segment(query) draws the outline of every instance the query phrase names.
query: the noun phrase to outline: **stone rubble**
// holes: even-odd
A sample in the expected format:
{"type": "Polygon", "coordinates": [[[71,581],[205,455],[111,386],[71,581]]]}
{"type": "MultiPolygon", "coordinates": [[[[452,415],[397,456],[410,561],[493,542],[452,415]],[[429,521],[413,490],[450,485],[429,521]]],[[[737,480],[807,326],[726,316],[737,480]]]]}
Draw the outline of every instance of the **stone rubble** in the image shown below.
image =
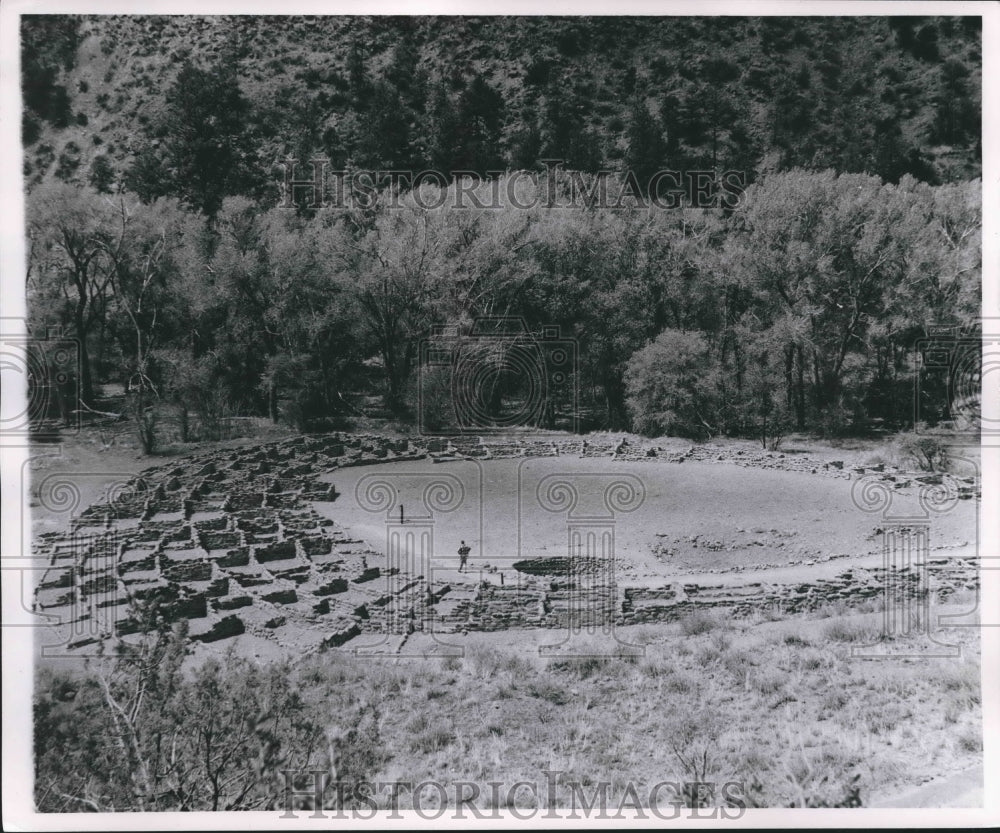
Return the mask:
{"type": "MultiPolygon", "coordinates": [[[[295,438],[259,446],[213,451],[143,471],[109,502],[95,504],[76,517],[68,534],[44,533],[35,542],[36,554],[47,558],[49,566],[35,592],[34,608],[77,630],[90,628],[92,635],[70,644],[94,644],[97,632],[124,635],[142,630],[135,607],[149,603],[168,621],[188,619],[191,639],[211,643],[247,633],[303,654],[384,633],[400,651],[412,631],[459,632],[521,628],[588,628],[674,620],[697,608],[724,608],[735,616],[774,606],[787,613],[806,612],[833,601],[855,603],[876,597],[891,578],[913,586],[916,573],[886,577],[883,570],[846,570],[834,579],[818,578],[801,585],[771,586],[749,580],[742,584],[698,585],[676,581],[659,588],[601,584],[598,571],[567,570],[558,563],[525,565],[509,585],[471,580],[429,587],[424,576],[401,575],[387,568],[386,558],[313,510],[312,503],[336,501],[336,485],[317,479],[340,468],[404,460],[448,460],[545,456],[603,457],[631,461],[726,463],[851,479],[874,471],[901,489],[915,482],[937,485],[947,476],[902,472],[882,466],[845,470],[842,463],[819,463],[802,456],[733,447],[695,446],[677,452],[612,438],[548,438],[536,441],[503,438],[401,439],[339,433],[295,438]]],[[[945,557],[931,561],[938,596],[977,586],[975,559],[945,557]]],[[[978,497],[976,482],[949,478],[960,497],[978,497]]],[[[803,562],[811,564],[841,556],[826,556],[803,562]]]]}

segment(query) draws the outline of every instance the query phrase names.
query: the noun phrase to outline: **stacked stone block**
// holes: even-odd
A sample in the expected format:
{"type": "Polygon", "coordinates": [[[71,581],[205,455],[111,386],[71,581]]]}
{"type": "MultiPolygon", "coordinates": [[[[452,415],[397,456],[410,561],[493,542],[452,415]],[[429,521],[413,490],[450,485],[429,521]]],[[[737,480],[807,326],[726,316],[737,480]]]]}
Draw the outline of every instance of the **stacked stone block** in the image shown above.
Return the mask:
{"type": "MultiPolygon", "coordinates": [[[[832,601],[858,602],[878,595],[886,578],[877,570],[847,571],[832,579],[774,588],[757,583],[703,585],[675,583],[662,588],[591,587],[578,576],[547,575],[543,564],[532,562],[515,586],[453,583],[424,594],[420,577],[399,576],[388,582],[383,558],[312,509],[312,502],[337,500],[336,486],[318,478],[338,468],[428,457],[433,460],[548,456],[599,457],[636,461],[721,462],[847,478],[876,474],[900,488],[941,476],[902,472],[879,466],[861,470],[758,449],[694,446],[679,452],[611,438],[461,438],[446,440],[332,434],[300,437],[263,446],[216,451],[142,472],[112,500],[92,506],[75,519],[68,534],[40,534],[34,546],[49,559],[49,568],[37,588],[35,606],[68,622],[92,615],[91,607],[115,610],[126,601],[157,603],[165,617],[198,620],[197,639],[214,643],[247,632],[285,644],[295,633],[314,632],[313,646],[344,644],[358,634],[389,630],[391,622],[444,631],[605,625],[610,610],[617,625],[672,620],[694,609],[719,608],[738,616],[771,605],[790,613],[807,611],[832,601]],[[80,553],[79,541],[115,535],[114,553],[107,564],[80,553]]],[[[937,569],[934,591],[942,596],[976,584],[975,563],[952,558],[945,569],[937,569]]],[[[119,635],[138,630],[139,624],[121,614],[114,624],[119,635]]],[[[960,497],[977,497],[976,481],[956,481],[960,497]]]]}

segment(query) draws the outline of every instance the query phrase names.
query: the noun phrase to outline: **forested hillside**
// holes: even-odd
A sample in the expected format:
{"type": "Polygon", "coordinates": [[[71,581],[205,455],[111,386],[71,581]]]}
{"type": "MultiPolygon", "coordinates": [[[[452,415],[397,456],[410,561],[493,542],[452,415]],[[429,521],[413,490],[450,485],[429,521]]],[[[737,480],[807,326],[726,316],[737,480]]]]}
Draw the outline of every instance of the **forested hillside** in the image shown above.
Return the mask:
{"type": "Polygon", "coordinates": [[[542,158],[560,158],[573,170],[740,169],[752,181],[762,173],[799,167],[869,173],[895,183],[905,173],[930,183],[966,180],[980,175],[981,37],[979,18],[495,18],[193,17],[26,17],[24,36],[26,170],[31,183],[48,176],[105,187],[123,178],[141,196],[175,195],[213,211],[221,193],[265,194],[277,158],[325,155],[335,167],[486,170],[534,168],[542,158]],[[217,140],[227,145],[212,161],[214,182],[196,182],[190,157],[194,149],[217,140]]]}
{"type": "Polygon", "coordinates": [[[395,417],[430,431],[502,424],[545,385],[546,408],[529,414],[532,424],[555,428],[611,427],[693,436],[777,434],[790,427],[831,432],[880,420],[897,427],[950,417],[953,394],[941,374],[923,377],[913,351],[934,324],[975,328],[980,290],[980,37],[978,19],[460,18],[283,18],[27,17],[23,33],[25,173],[29,192],[28,290],[34,328],[58,326],[80,342],[80,374],[50,401],[96,403],[102,382],[122,382],[149,450],[163,414],[197,415],[202,432],[224,414],[264,414],[308,429],[358,412],[365,395],[378,394],[395,417]],[[456,194],[429,184],[399,202],[312,212],[279,207],[277,161],[287,155],[329,157],[334,168],[501,172],[476,190],[494,208],[455,208],[456,194]],[[746,171],[747,191],[729,210],[658,209],[627,201],[616,208],[552,208],[537,190],[592,185],[600,169],[648,174],[662,168],[746,171]],[[455,370],[427,360],[428,333],[447,324],[453,342],[432,341],[434,350],[484,350],[474,364],[491,381],[454,379],[455,370]],[[499,317],[524,322],[528,345],[482,338],[475,322],[499,317]],[[514,176],[554,157],[565,163],[559,181],[514,176]],[[547,352],[559,339],[565,349],[557,369],[547,352]],[[454,413],[456,392],[471,397],[466,414],[454,413]]]}

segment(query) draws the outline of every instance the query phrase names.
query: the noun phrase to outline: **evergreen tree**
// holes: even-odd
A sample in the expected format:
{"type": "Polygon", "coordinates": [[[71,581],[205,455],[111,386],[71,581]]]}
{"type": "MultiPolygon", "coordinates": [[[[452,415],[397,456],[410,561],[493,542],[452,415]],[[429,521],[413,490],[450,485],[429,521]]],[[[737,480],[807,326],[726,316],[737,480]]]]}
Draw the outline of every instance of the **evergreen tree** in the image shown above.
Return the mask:
{"type": "Polygon", "coordinates": [[[88,180],[94,189],[100,193],[111,193],[115,180],[115,172],[106,155],[101,154],[95,157],[90,167],[88,180]]]}
{"type": "Polygon", "coordinates": [[[360,42],[356,39],[352,43],[347,55],[346,64],[349,94],[356,109],[362,110],[366,108],[369,83],[364,54],[360,42]]]}
{"type": "Polygon", "coordinates": [[[404,169],[411,166],[412,156],[409,121],[406,110],[396,89],[386,82],[378,82],[371,86],[368,106],[362,120],[361,138],[355,159],[360,166],[371,170],[386,169],[404,169]]]}
{"type": "Polygon", "coordinates": [[[246,127],[250,108],[239,86],[235,64],[230,61],[221,61],[211,68],[203,69],[188,62],[181,70],[167,94],[167,100],[172,128],[167,138],[166,160],[170,170],[171,192],[202,212],[212,216],[217,211],[225,196],[245,192],[251,184],[252,174],[246,127]]]}
{"type": "Polygon", "coordinates": [[[430,91],[425,136],[425,157],[431,169],[447,173],[456,168],[456,161],[459,152],[460,126],[456,109],[442,82],[433,84],[430,91]]]}
{"type": "Polygon", "coordinates": [[[638,94],[633,99],[627,133],[628,147],[626,154],[626,162],[629,169],[634,172],[643,188],[656,171],[662,168],[666,158],[666,148],[657,122],[650,113],[645,98],[638,94]]]}
{"type": "Polygon", "coordinates": [[[503,169],[503,159],[500,148],[500,130],[503,119],[503,98],[478,74],[459,97],[459,112],[457,136],[458,144],[454,170],[471,170],[484,177],[488,171],[503,169]]]}

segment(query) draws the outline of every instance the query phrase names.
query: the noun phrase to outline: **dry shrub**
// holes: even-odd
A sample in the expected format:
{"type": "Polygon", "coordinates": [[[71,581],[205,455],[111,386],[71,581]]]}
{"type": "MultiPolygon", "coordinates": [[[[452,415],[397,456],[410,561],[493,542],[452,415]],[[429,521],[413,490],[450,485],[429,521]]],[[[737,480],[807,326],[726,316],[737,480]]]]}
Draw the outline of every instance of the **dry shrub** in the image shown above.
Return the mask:
{"type": "Polygon", "coordinates": [[[776,669],[758,669],[749,675],[749,687],[763,696],[770,696],[775,694],[783,689],[785,682],[785,675],[776,669]]]}
{"type": "Polygon", "coordinates": [[[721,623],[720,618],[718,613],[705,610],[696,610],[683,618],[680,622],[681,632],[686,636],[695,636],[712,631],[719,627],[721,623]]]}
{"type": "Polygon", "coordinates": [[[570,701],[570,696],[565,686],[548,674],[544,673],[536,673],[527,683],[525,687],[528,694],[533,697],[544,700],[558,706],[567,705],[570,701]]]}
{"type": "Polygon", "coordinates": [[[858,642],[868,644],[880,641],[884,634],[882,624],[881,617],[868,614],[859,617],[836,619],[830,622],[823,628],[824,639],[835,642],[852,643],[858,642]]]}

